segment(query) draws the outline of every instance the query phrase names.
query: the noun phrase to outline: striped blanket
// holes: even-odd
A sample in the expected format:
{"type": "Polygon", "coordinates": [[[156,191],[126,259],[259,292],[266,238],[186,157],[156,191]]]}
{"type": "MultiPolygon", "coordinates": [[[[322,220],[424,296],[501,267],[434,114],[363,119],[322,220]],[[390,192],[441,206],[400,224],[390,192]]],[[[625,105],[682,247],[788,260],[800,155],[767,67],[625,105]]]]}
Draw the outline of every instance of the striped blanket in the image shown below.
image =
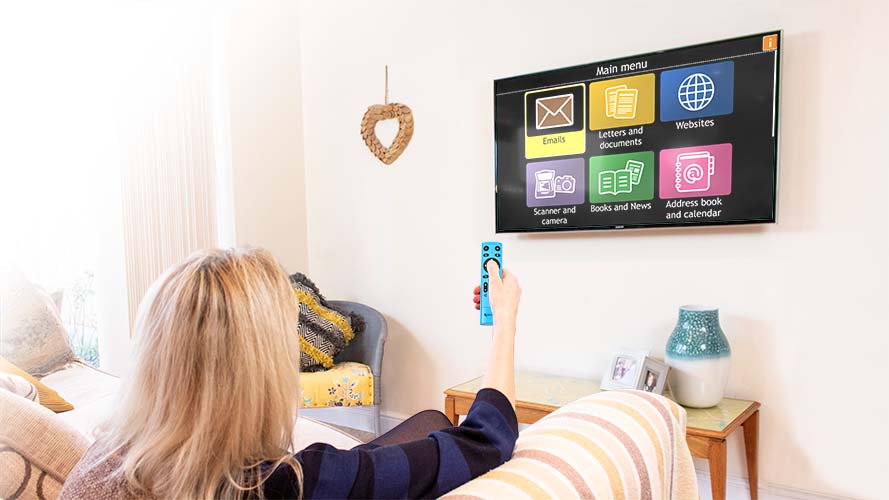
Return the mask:
{"type": "Polygon", "coordinates": [[[698,498],[697,484],[691,456],[685,440],[686,413],[684,409],[666,398],[642,391],[600,392],[564,406],[521,432],[512,459],[503,465],[451,492],[443,497],[450,500],[511,499],[576,499],[681,500],[698,498]]]}

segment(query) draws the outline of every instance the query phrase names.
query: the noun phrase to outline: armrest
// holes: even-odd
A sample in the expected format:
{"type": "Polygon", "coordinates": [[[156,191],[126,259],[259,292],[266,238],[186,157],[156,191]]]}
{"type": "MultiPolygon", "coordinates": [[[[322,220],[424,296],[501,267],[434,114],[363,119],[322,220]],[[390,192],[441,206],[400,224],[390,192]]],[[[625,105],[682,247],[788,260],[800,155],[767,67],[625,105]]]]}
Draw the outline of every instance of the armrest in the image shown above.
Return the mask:
{"type": "Polygon", "coordinates": [[[563,407],[520,432],[512,459],[484,476],[482,481],[475,479],[441,497],[449,499],[484,497],[489,491],[507,491],[516,489],[527,494],[518,498],[532,498],[542,496],[561,498],[613,498],[619,490],[628,498],[639,498],[640,492],[649,490],[652,498],[675,500],[699,498],[695,470],[685,438],[686,410],[661,396],[638,391],[610,391],[588,396],[563,407]],[[541,463],[549,466],[541,469],[541,463]]]}

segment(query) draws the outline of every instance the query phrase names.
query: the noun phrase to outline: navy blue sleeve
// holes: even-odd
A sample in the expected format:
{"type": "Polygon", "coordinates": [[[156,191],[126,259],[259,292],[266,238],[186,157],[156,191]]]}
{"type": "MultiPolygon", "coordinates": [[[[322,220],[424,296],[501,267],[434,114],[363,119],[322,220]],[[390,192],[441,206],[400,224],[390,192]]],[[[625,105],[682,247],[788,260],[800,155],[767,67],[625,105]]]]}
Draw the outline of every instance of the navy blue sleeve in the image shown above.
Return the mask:
{"type": "MultiPolygon", "coordinates": [[[[303,469],[303,497],[307,499],[316,498],[423,498],[439,496],[500,465],[510,458],[518,435],[518,424],[514,410],[506,397],[495,389],[482,389],[478,394],[463,423],[459,426],[432,433],[427,438],[402,444],[377,447],[364,445],[348,450],[340,450],[325,444],[315,443],[296,455],[303,469]]],[[[268,498],[281,498],[296,497],[298,492],[294,474],[289,467],[279,467],[266,483],[264,492],[268,498]]]]}

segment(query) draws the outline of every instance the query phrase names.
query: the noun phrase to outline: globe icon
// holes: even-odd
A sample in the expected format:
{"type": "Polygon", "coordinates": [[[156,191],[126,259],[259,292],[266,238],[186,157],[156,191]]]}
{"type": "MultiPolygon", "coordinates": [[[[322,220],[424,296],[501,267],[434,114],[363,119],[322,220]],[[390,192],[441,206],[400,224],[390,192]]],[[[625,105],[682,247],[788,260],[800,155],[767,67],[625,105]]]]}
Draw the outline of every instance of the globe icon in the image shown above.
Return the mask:
{"type": "Polygon", "coordinates": [[[712,101],[715,90],[715,86],[713,81],[708,75],[701,73],[695,73],[685,78],[681,83],[678,90],[678,99],[681,106],[689,111],[698,111],[706,107],[712,101]]]}

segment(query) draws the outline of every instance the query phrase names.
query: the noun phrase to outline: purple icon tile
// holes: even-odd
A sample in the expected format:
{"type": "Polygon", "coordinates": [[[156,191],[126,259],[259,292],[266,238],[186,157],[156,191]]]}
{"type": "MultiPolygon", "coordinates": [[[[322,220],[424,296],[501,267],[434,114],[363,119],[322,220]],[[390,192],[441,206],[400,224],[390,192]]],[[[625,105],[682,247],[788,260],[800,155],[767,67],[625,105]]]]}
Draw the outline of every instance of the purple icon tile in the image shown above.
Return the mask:
{"type": "Polygon", "coordinates": [[[585,182],[584,177],[584,160],[580,158],[565,159],[528,163],[526,171],[526,198],[528,207],[561,206],[582,204],[585,198],[584,193],[585,182]]]}

